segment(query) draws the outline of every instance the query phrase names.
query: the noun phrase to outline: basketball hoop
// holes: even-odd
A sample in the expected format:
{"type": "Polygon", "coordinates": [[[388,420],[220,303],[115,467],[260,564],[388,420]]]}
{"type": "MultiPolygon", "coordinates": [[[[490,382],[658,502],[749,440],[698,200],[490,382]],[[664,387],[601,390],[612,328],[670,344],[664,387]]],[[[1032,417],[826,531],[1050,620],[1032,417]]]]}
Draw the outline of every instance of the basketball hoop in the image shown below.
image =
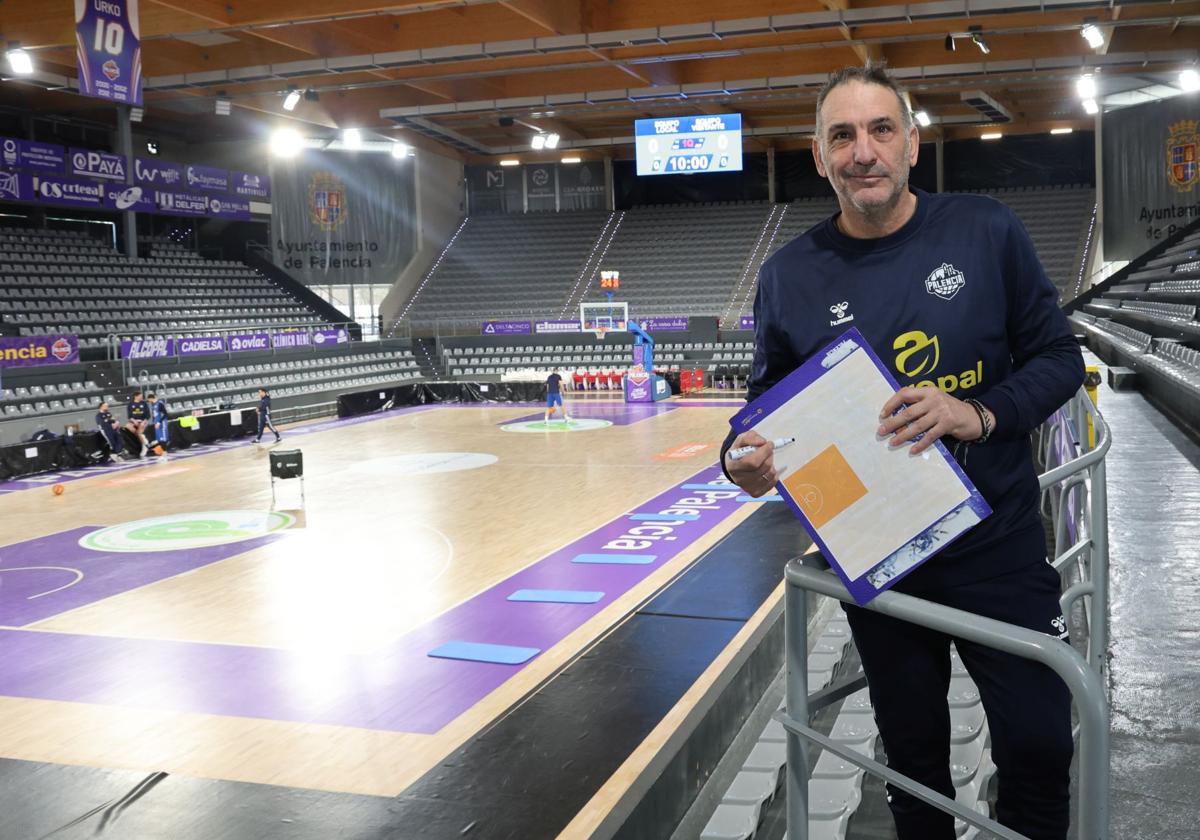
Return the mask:
{"type": "Polygon", "coordinates": [[[609,330],[607,327],[599,327],[593,330],[597,339],[603,341],[606,337],[609,330]]]}

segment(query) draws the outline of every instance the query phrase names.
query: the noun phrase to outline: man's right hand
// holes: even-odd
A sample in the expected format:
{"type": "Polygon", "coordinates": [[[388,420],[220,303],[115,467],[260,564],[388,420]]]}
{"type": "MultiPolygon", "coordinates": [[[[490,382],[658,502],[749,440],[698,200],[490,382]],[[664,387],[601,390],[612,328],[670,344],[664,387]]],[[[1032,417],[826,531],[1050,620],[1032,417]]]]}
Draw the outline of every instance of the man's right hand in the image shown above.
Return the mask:
{"type": "Polygon", "coordinates": [[[748,431],[736,437],[725,456],[725,466],[729,475],[740,488],[753,497],[760,497],[772,490],[778,478],[773,465],[773,444],[754,431],[748,431]],[[729,451],[746,446],[756,446],[757,450],[734,462],[729,456],[729,451]]]}

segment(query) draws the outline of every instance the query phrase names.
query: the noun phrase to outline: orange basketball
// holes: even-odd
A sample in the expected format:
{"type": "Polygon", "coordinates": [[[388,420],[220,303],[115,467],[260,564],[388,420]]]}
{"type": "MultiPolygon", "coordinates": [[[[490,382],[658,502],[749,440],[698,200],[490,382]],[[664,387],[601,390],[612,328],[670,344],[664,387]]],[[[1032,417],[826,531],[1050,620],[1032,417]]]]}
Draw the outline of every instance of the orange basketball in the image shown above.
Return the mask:
{"type": "Polygon", "coordinates": [[[153,451],[157,455],[164,455],[164,449],[160,444],[159,446],[155,446],[153,451]]]}
{"type": "Polygon", "coordinates": [[[64,485],[60,484],[54,484],[52,490],[55,496],[61,495],[64,493],[65,489],[64,485]]]}

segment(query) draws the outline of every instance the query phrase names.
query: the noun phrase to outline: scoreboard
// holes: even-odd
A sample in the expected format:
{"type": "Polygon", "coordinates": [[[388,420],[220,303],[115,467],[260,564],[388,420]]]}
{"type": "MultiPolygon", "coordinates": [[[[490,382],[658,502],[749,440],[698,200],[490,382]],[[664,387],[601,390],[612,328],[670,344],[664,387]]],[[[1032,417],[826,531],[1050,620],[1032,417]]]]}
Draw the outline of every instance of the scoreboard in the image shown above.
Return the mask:
{"type": "Polygon", "coordinates": [[[740,114],[727,114],[635,120],[636,163],[638,176],[710,172],[742,171],[742,139],[740,114]]]}

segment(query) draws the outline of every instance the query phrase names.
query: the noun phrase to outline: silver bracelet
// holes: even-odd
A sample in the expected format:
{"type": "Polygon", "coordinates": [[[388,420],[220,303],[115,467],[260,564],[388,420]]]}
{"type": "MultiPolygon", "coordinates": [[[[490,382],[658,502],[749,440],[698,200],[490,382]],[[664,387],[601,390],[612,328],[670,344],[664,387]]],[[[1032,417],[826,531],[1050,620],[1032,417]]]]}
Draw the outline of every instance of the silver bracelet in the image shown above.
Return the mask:
{"type": "Polygon", "coordinates": [[[969,398],[963,401],[970,405],[976,412],[980,420],[982,433],[980,437],[970,442],[977,444],[985,443],[989,439],[993,429],[986,408],[977,400],[973,398],[969,398]]]}

